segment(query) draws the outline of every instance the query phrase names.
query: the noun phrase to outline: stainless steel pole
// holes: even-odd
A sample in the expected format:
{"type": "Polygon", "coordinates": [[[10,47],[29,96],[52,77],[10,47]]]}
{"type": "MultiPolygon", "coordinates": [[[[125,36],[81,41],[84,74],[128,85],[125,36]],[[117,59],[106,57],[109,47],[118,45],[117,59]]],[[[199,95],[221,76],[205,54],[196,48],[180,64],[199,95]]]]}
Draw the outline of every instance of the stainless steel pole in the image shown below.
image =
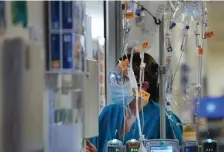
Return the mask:
{"type": "Polygon", "coordinates": [[[166,122],[165,103],[165,71],[166,73],[165,63],[164,40],[164,25],[163,16],[161,22],[159,29],[159,94],[160,112],[160,138],[162,139],[166,139],[166,122]]]}

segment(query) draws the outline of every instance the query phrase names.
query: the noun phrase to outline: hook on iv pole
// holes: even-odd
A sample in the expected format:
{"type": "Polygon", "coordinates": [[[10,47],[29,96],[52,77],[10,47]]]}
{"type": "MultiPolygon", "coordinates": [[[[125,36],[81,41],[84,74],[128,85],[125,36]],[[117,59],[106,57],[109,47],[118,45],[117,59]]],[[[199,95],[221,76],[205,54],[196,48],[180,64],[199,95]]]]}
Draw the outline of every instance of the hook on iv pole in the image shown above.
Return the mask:
{"type": "Polygon", "coordinates": [[[153,17],[154,19],[154,21],[156,25],[160,25],[161,24],[161,20],[156,18],[157,17],[153,17]]]}

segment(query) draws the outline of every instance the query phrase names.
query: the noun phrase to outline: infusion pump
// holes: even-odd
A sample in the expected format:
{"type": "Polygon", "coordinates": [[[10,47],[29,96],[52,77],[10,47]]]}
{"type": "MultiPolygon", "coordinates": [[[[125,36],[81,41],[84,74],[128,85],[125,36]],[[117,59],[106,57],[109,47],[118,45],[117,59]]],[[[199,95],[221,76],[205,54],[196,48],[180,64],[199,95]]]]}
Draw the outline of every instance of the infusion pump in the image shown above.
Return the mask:
{"type": "Polygon", "coordinates": [[[145,142],[144,143],[147,150],[147,152],[177,152],[181,151],[179,149],[179,141],[174,139],[175,140],[171,139],[153,139],[151,140],[145,140],[145,142]]]}

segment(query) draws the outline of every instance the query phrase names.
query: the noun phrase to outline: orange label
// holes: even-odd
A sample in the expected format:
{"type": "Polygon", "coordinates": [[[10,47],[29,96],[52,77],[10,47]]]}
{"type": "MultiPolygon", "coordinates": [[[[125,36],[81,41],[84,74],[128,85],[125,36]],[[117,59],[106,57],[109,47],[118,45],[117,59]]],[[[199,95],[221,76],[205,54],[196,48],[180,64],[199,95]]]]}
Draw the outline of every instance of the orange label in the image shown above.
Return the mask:
{"type": "Polygon", "coordinates": [[[211,38],[215,36],[215,35],[214,31],[210,31],[212,32],[206,32],[204,35],[205,39],[211,38]]]}
{"type": "Polygon", "coordinates": [[[127,12],[125,15],[126,19],[130,19],[134,17],[134,13],[132,12],[127,12]]]}
{"type": "Polygon", "coordinates": [[[198,48],[198,54],[201,55],[203,54],[203,48],[198,48]]]}
{"type": "Polygon", "coordinates": [[[142,48],[145,49],[149,47],[149,45],[147,41],[143,43],[142,44],[142,48]]]}
{"type": "Polygon", "coordinates": [[[120,65],[119,65],[122,70],[126,69],[127,68],[129,63],[128,59],[123,60],[125,61],[121,61],[120,65]]]}
{"type": "Polygon", "coordinates": [[[60,61],[56,60],[57,61],[52,61],[52,68],[56,69],[60,68],[60,61]]]}
{"type": "Polygon", "coordinates": [[[150,97],[150,94],[147,92],[141,89],[139,89],[139,96],[145,100],[148,101],[150,97]]]}

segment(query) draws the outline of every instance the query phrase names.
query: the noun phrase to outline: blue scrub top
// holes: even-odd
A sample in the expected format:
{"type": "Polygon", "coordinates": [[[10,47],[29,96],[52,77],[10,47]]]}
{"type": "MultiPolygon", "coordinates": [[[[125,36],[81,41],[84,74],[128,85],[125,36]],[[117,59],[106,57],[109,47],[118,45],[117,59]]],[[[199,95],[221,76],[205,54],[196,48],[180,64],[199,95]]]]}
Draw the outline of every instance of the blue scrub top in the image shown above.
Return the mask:
{"type": "MultiPolygon", "coordinates": [[[[123,105],[113,104],[106,106],[101,113],[99,117],[99,136],[94,138],[90,138],[90,142],[95,145],[98,150],[98,152],[105,152],[106,150],[106,146],[108,141],[113,139],[116,138],[116,132],[120,133],[123,128],[124,115],[123,110],[123,105]]],[[[149,101],[149,103],[143,108],[144,116],[142,119],[142,117],[141,111],[140,113],[140,117],[141,125],[143,122],[142,120],[144,117],[143,134],[145,135],[145,139],[159,139],[160,137],[160,108],[158,104],[153,101],[149,101]]],[[[173,139],[176,137],[179,141],[180,145],[182,145],[182,135],[183,129],[181,126],[177,126],[166,117],[166,135],[167,139],[173,139]],[[175,136],[174,135],[175,132],[175,136]]],[[[130,130],[125,136],[124,141],[124,145],[128,140],[133,139],[139,139],[139,135],[137,121],[136,119],[135,121],[132,125],[130,130]]],[[[181,123],[180,119],[174,114],[172,114],[172,119],[176,122],[181,123]]],[[[120,139],[121,140],[124,138],[120,139]]]]}

